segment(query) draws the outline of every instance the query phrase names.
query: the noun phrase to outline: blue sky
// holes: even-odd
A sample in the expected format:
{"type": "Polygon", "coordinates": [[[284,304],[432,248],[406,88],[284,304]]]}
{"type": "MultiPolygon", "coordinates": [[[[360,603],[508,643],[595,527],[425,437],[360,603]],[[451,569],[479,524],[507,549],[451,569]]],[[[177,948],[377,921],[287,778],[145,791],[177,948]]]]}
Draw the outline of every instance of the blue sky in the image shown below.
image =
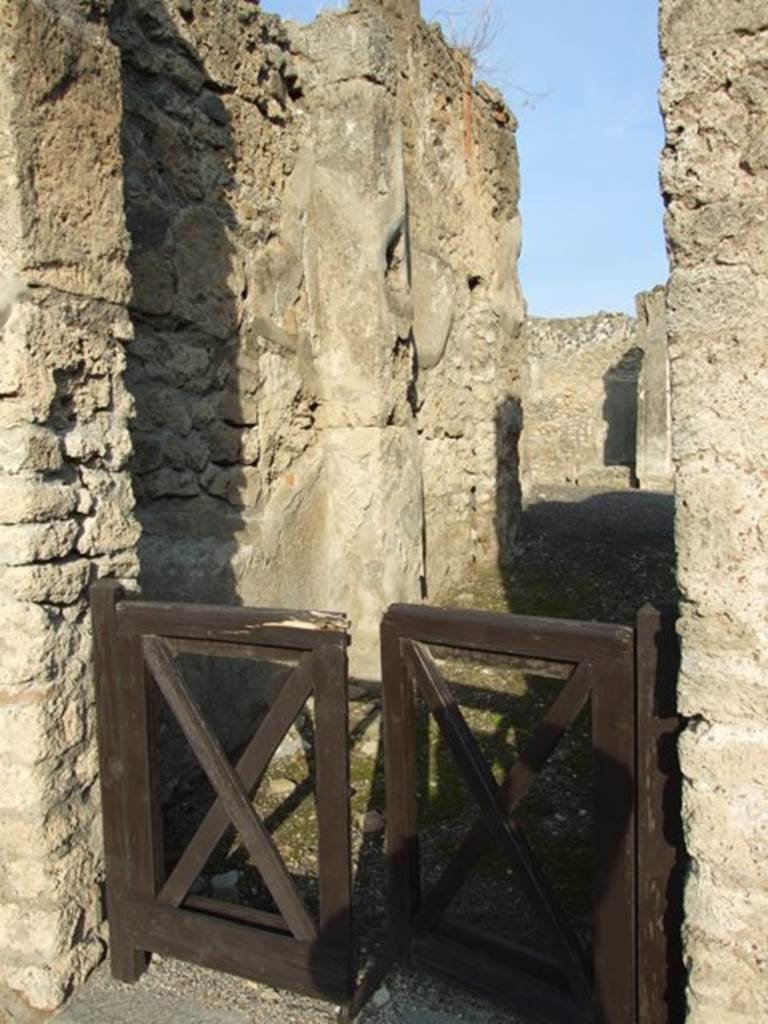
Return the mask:
{"type": "MultiPolygon", "coordinates": [[[[499,0],[494,4],[496,28],[493,44],[481,58],[481,75],[504,92],[519,121],[518,139],[522,178],[523,251],[519,271],[531,315],[572,316],[603,310],[633,312],[635,292],[665,282],[667,270],[658,179],[658,157],[662,142],[662,126],[656,96],[661,70],[657,44],[656,0],[499,0]]],[[[422,13],[426,20],[438,20],[461,36],[471,32],[473,13],[483,4],[478,0],[421,0],[422,13]]],[[[264,9],[302,20],[310,20],[320,9],[346,5],[331,0],[261,0],[264,9]]]]}

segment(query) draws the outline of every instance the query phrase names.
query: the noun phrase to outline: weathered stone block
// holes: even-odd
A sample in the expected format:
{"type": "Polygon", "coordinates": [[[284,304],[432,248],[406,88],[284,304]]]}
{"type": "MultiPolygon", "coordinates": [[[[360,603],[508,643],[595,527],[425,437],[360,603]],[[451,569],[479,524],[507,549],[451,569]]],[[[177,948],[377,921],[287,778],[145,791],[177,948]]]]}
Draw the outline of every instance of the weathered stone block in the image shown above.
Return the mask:
{"type": "Polygon", "coordinates": [[[48,1018],[53,1010],[61,1005],[66,995],[70,971],[60,971],[57,964],[51,968],[36,966],[20,966],[9,963],[4,966],[0,964],[0,977],[11,991],[14,1000],[8,1004],[14,1006],[14,1012],[21,1013],[20,1024],[35,1024],[48,1018]],[[39,1016],[35,1017],[35,1011],[39,1011],[39,1016]]]}
{"type": "Polygon", "coordinates": [[[0,431],[0,470],[6,473],[13,474],[24,472],[37,472],[55,471],[62,466],[62,457],[59,438],[47,429],[30,425],[25,427],[21,426],[0,431]]]}
{"type": "Polygon", "coordinates": [[[29,906],[18,904],[0,904],[0,949],[38,959],[44,963],[52,961],[62,950],[66,940],[62,927],[60,908],[54,905],[46,907],[44,902],[29,906]]]}
{"type": "MultiPolygon", "coordinates": [[[[39,699],[33,702],[11,703],[0,703],[0,734],[13,737],[12,747],[5,755],[16,763],[32,765],[39,761],[41,757],[48,748],[47,737],[49,723],[46,720],[42,704],[39,699]]],[[[33,811],[37,805],[31,804],[33,811]]]]}
{"type": "Polygon", "coordinates": [[[415,252],[413,256],[412,287],[414,314],[414,335],[420,368],[426,370],[435,367],[443,357],[456,311],[456,284],[452,268],[436,254],[415,252]]]}
{"type": "Polygon", "coordinates": [[[139,540],[141,529],[133,514],[124,510],[118,502],[107,499],[98,502],[94,515],[85,519],[77,547],[81,555],[94,556],[133,548],[139,540]]]}
{"type": "Polygon", "coordinates": [[[41,802],[44,794],[45,779],[42,770],[37,766],[7,762],[0,762],[0,815],[9,810],[14,811],[21,811],[31,804],[41,802]]]}
{"type": "Polygon", "coordinates": [[[211,463],[205,469],[200,478],[203,488],[211,494],[220,497],[226,497],[232,475],[238,471],[218,466],[211,463]]]}
{"type": "Polygon", "coordinates": [[[220,422],[213,422],[207,430],[208,442],[210,446],[210,454],[212,461],[221,464],[234,464],[240,462],[242,430],[220,422]]]}
{"type": "Polygon", "coordinates": [[[729,36],[755,35],[768,26],[763,0],[737,0],[725,3],[720,0],[666,0],[662,5],[661,22],[661,35],[662,47],[666,54],[704,45],[729,36]]]}
{"type": "Polygon", "coordinates": [[[128,277],[124,262],[127,249],[121,190],[115,187],[115,172],[120,166],[120,66],[117,51],[108,44],[105,25],[75,16],[65,17],[54,7],[37,1],[22,8],[11,4],[3,34],[3,64],[13,66],[11,89],[15,100],[16,140],[21,165],[36,167],[34,178],[23,177],[18,181],[25,227],[23,239],[24,263],[38,278],[74,294],[93,294],[120,302],[127,296],[128,277]]]}
{"type": "Polygon", "coordinates": [[[0,900],[11,902],[18,902],[24,900],[45,900],[50,901],[56,897],[56,889],[53,866],[50,858],[46,856],[44,850],[39,849],[36,857],[28,845],[24,846],[21,859],[10,858],[4,842],[0,847],[3,859],[4,876],[0,884],[0,900]]]}
{"type": "Polygon", "coordinates": [[[97,457],[104,459],[114,469],[124,468],[132,454],[131,439],[125,421],[125,417],[118,417],[112,411],[96,413],[90,421],[76,426],[66,434],[64,441],[66,454],[71,460],[87,461],[97,457]]]}
{"type": "Polygon", "coordinates": [[[190,468],[200,473],[205,467],[211,454],[207,441],[201,433],[193,431],[186,437],[182,438],[171,435],[164,436],[161,440],[162,453],[173,468],[178,470],[190,468]]]}
{"type": "Polygon", "coordinates": [[[71,604],[82,596],[88,579],[89,567],[87,561],[70,561],[28,565],[12,566],[0,569],[0,594],[15,601],[60,604],[71,604]]]}
{"type": "MultiPolygon", "coordinates": [[[[0,688],[11,688],[36,683],[46,683],[46,665],[56,646],[57,637],[52,613],[34,604],[2,603],[0,609],[0,688]]],[[[25,739],[12,729],[6,733],[3,728],[7,723],[9,730],[15,716],[35,712],[18,708],[0,706],[0,735],[12,737],[14,742],[24,745],[25,739]]],[[[37,749],[38,733],[29,736],[33,750],[37,749]]]]}
{"type": "Polygon", "coordinates": [[[191,470],[176,471],[168,467],[164,467],[154,472],[144,475],[141,479],[141,485],[144,493],[148,498],[171,497],[190,497],[199,493],[199,485],[197,477],[191,470]]]}
{"type": "Polygon", "coordinates": [[[9,524],[45,521],[51,519],[64,519],[77,508],[78,498],[75,488],[56,483],[47,483],[25,478],[0,478],[0,523],[9,524]]]}
{"type": "Polygon", "coordinates": [[[73,551],[79,528],[77,521],[71,519],[44,523],[10,525],[0,526],[0,562],[9,565],[20,565],[38,561],[47,561],[63,557],[73,551]]]}

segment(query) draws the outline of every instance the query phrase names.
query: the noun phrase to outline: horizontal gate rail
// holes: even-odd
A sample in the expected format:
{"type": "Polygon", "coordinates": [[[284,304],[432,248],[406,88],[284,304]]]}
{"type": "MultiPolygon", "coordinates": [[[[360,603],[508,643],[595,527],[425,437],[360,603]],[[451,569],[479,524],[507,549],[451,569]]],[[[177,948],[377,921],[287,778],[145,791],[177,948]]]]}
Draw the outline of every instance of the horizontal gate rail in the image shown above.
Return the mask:
{"type": "Polygon", "coordinates": [[[153,603],[138,601],[121,601],[117,603],[118,629],[120,636],[158,635],[167,638],[263,645],[267,647],[288,650],[309,650],[325,644],[338,642],[339,637],[347,638],[348,621],[344,615],[332,613],[302,612],[280,609],[258,609],[211,605],[153,603]]]}
{"type": "Polygon", "coordinates": [[[482,987],[496,995],[525,996],[555,1020],[594,1020],[602,1024],[636,1024],[635,631],[628,627],[469,611],[394,605],[387,612],[381,628],[386,765],[390,935],[392,955],[406,962],[419,961],[472,987],[482,987]],[[515,818],[514,811],[589,697],[592,701],[595,820],[600,823],[595,838],[595,900],[591,964],[572,931],[515,818]],[[427,645],[563,663],[571,668],[563,687],[501,785],[497,785],[489,767],[427,645]],[[421,891],[419,851],[416,708],[416,692],[423,697],[451,749],[481,812],[434,886],[427,894],[421,891]],[[555,958],[542,957],[454,921],[443,921],[443,915],[491,837],[505,850],[520,885],[551,941],[555,958]]]}
{"type": "Polygon", "coordinates": [[[113,974],[124,981],[134,981],[144,972],[149,952],[161,953],[340,1003],[350,997],[354,982],[351,918],[351,880],[347,692],[347,620],[340,614],[125,601],[118,585],[104,580],[91,588],[110,941],[113,974]],[[314,695],[316,756],[315,781],[318,826],[319,918],[314,919],[251,800],[274,754],[310,695],[314,695]],[[266,658],[287,664],[287,676],[237,763],[232,765],[190,694],[176,659],[181,653],[244,659],[266,658]],[[155,739],[156,703],[161,692],[214,790],[215,799],[168,878],[164,871],[155,739]],[[192,885],[227,829],[233,824],[280,912],[271,913],[189,893],[192,885]]]}

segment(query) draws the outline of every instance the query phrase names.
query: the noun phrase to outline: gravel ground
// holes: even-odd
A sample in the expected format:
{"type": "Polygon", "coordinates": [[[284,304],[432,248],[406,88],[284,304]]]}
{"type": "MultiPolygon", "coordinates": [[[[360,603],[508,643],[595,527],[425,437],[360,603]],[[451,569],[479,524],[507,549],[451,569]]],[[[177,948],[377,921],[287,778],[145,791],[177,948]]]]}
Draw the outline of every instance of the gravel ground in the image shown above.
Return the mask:
{"type": "MultiPolygon", "coordinates": [[[[94,974],[85,989],[53,1018],[59,1024],[222,1024],[333,1024],[337,1018],[337,1007],[169,959],[154,958],[149,970],[137,984],[129,986],[113,981],[105,964],[94,974]]],[[[359,1024],[531,1024],[506,1009],[496,1008],[431,976],[398,973],[390,978],[359,1017],[359,1024]]]]}
{"type": "MultiPolygon", "coordinates": [[[[675,600],[671,497],[637,491],[604,493],[564,487],[539,492],[525,510],[512,568],[473,577],[444,603],[516,612],[630,623],[644,600],[675,600]]],[[[63,1024],[169,1024],[181,1020],[188,1024],[325,1024],[336,1020],[335,1007],[158,956],[138,985],[128,987],[113,981],[103,966],[85,988],[55,1019],[63,1024]]],[[[384,812],[380,739],[380,699],[376,693],[359,691],[350,706],[355,912],[362,963],[371,960],[382,940],[384,872],[380,813],[384,812]]],[[[499,778],[550,701],[558,672],[456,661],[443,651],[442,669],[460,693],[466,716],[499,778]]],[[[585,865],[591,812],[584,780],[585,729],[577,730],[539,786],[527,824],[544,863],[564,880],[563,898],[579,927],[590,882],[585,865]]],[[[397,972],[358,1019],[363,1024],[534,1024],[425,973],[397,972]]],[[[314,902],[315,828],[310,763],[302,751],[272,767],[255,801],[310,903],[314,902]]],[[[472,807],[434,729],[424,734],[424,759],[421,765],[425,876],[433,876],[465,828],[472,807]]],[[[490,858],[456,906],[483,926],[515,921],[523,941],[541,944],[508,877],[508,864],[490,858]]],[[[257,905],[264,897],[244,851],[231,840],[222,844],[200,883],[209,888],[216,877],[237,872],[237,881],[230,896],[257,905]]],[[[303,735],[312,735],[311,705],[303,722],[303,735]]]]}

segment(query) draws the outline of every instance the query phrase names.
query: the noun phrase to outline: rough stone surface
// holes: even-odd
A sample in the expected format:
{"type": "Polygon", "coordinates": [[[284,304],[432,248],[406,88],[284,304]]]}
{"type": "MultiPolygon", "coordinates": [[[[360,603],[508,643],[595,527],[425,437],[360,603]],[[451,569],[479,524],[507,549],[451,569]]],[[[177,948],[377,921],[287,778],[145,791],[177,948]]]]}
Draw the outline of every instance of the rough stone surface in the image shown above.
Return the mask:
{"type": "Polygon", "coordinates": [[[768,946],[766,936],[768,813],[765,797],[768,768],[768,481],[763,456],[768,447],[768,247],[766,243],[768,90],[768,18],[764,3],[733,0],[662,0],[662,47],[666,64],[661,96],[666,126],[666,144],[662,161],[662,185],[667,201],[666,227],[673,268],[668,293],[679,580],[683,592],[681,706],[692,720],[681,741],[687,845],[692,860],[686,898],[685,950],[689,964],[689,1021],[693,1024],[748,1023],[768,1017],[768,946]]]}
{"type": "Polygon", "coordinates": [[[111,37],[121,53],[126,212],[132,243],[129,259],[135,340],[128,345],[127,385],[135,399],[133,475],[143,533],[140,545],[142,590],[151,596],[346,610],[353,623],[352,668],[361,677],[378,675],[377,624],[387,604],[437,592],[471,560],[496,558],[499,465],[505,460],[496,416],[516,377],[515,335],[524,314],[515,272],[520,236],[514,122],[497,93],[472,85],[464,60],[416,16],[418,5],[362,3],[304,26],[287,25],[244,2],[176,5],[148,1],[115,7],[111,37]]]}
{"type": "Polygon", "coordinates": [[[672,491],[674,473],[672,463],[671,440],[671,394],[665,289],[661,287],[637,296],[637,343],[643,354],[638,384],[637,407],[636,458],[635,472],[639,486],[646,490],[672,491]]]}
{"type": "Polygon", "coordinates": [[[285,25],[249,0],[72,0],[0,0],[0,626],[0,862],[0,1005],[30,1018],[57,1005],[102,956],[97,768],[87,585],[107,574],[140,587],[148,597],[343,609],[354,623],[353,670],[362,677],[378,674],[377,625],[386,604],[438,592],[470,560],[492,560],[516,521],[515,469],[503,447],[514,434],[517,334],[524,313],[515,270],[520,241],[515,124],[497,92],[474,84],[468,61],[418,18],[418,2],[362,2],[303,27],[285,25]]]}
{"type": "Polygon", "coordinates": [[[538,484],[627,487],[631,482],[635,463],[637,412],[637,385],[643,355],[639,348],[635,320],[622,314],[601,313],[594,316],[569,319],[531,319],[525,324],[526,376],[522,399],[522,434],[520,440],[521,477],[526,494],[538,484]]]}
{"type": "MultiPolygon", "coordinates": [[[[522,352],[520,330],[526,313],[516,273],[522,232],[518,214],[519,178],[513,118],[497,92],[481,84],[474,89],[464,56],[447,49],[438,28],[394,22],[396,37],[408,60],[401,61],[399,100],[403,125],[405,174],[408,196],[408,247],[416,363],[410,397],[417,411],[422,471],[426,596],[435,601],[465,575],[467,564],[494,562],[513,537],[520,508],[516,444],[522,352]]],[[[396,286],[396,266],[389,273],[396,286]]]]}
{"type": "Polygon", "coordinates": [[[636,296],[637,318],[605,313],[570,319],[529,318],[524,328],[525,366],[521,411],[520,468],[523,490],[527,496],[538,486],[578,485],[623,488],[631,485],[664,492],[672,489],[669,367],[664,288],[636,296]]]}
{"type": "Polygon", "coordinates": [[[87,582],[108,572],[126,578],[136,575],[135,543],[137,534],[127,461],[131,449],[127,423],[133,404],[121,380],[129,278],[121,190],[119,61],[97,12],[40,0],[0,0],[0,333],[3,354],[0,383],[0,821],[0,1017],[29,1024],[48,1014],[103,956],[99,883],[101,873],[87,582]]]}

